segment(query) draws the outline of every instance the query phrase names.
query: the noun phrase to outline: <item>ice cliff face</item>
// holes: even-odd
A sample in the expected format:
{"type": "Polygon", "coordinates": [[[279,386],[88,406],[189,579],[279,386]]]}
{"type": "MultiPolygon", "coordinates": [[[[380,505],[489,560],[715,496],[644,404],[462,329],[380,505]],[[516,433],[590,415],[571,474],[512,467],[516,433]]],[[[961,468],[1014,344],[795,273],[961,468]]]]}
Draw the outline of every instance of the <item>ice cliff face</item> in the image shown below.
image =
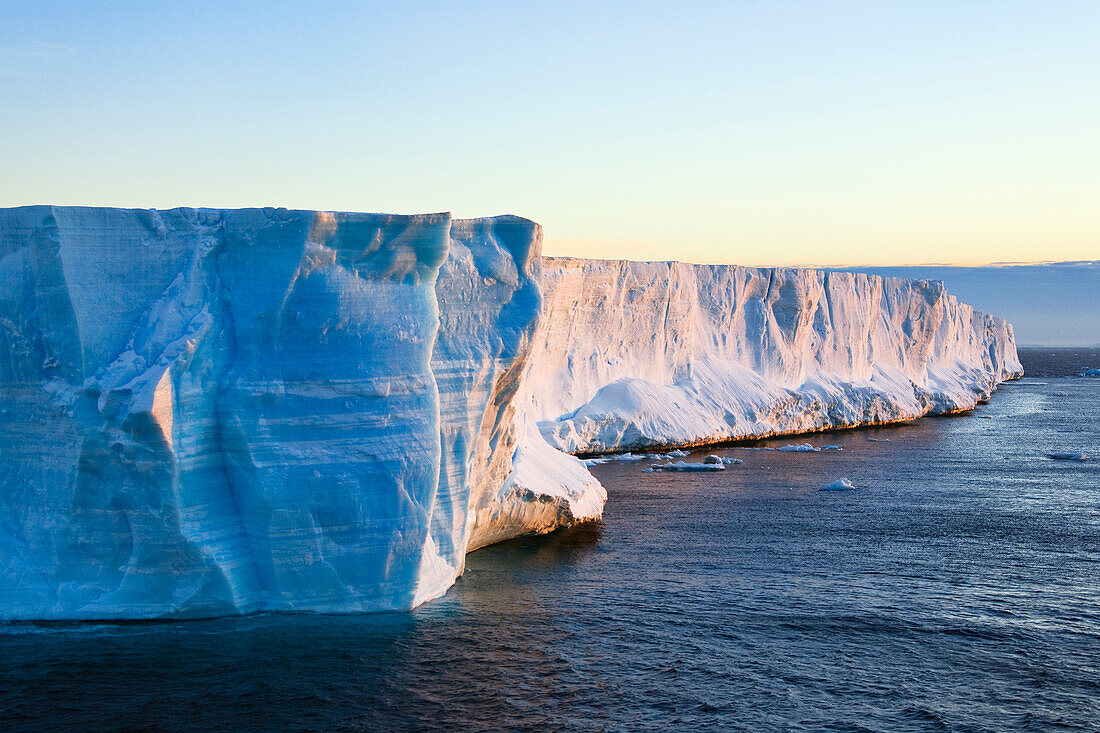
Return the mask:
{"type": "Polygon", "coordinates": [[[269,210],[177,210],[158,212],[32,206],[0,212],[0,608],[0,618],[95,618],[238,613],[264,609],[346,611],[407,608],[444,592],[459,572],[472,538],[543,530],[599,514],[603,492],[574,458],[550,451],[556,472],[579,475],[524,497],[514,495],[519,427],[512,402],[541,304],[537,278],[541,232],[532,222],[511,217],[454,223],[445,215],[396,216],[269,210]],[[575,492],[586,511],[568,511],[575,492]]]}
{"type": "Polygon", "coordinates": [[[695,445],[724,440],[893,421],[972,408],[1002,380],[1022,373],[1010,324],[978,312],[947,294],[941,283],[799,269],[775,269],[546,258],[543,263],[544,312],[537,329],[524,401],[548,442],[566,452],[602,452],[662,445],[695,445]]]}
{"type": "Polygon", "coordinates": [[[653,444],[682,444],[899,418],[971,406],[1000,380],[1019,371],[1010,326],[958,303],[934,283],[788,270],[540,259],[541,230],[516,216],[453,222],[449,215],[396,216],[257,209],[150,211],[26,206],[0,214],[0,618],[121,618],[213,615],[264,610],[354,611],[408,608],[443,593],[462,571],[466,551],[503,539],[600,517],[606,493],[578,460],[561,452],[602,451],[653,444]]]}
{"type": "Polygon", "coordinates": [[[436,562],[426,565],[415,601],[442,594],[462,570],[466,552],[517,535],[543,532],[601,516],[606,494],[580,461],[548,446],[526,415],[517,414],[515,397],[530,361],[531,339],[541,311],[540,265],[541,229],[534,223],[515,217],[454,221],[451,226],[451,247],[436,284],[439,307],[439,332],[430,364],[440,390],[441,471],[430,542],[436,562]]]}

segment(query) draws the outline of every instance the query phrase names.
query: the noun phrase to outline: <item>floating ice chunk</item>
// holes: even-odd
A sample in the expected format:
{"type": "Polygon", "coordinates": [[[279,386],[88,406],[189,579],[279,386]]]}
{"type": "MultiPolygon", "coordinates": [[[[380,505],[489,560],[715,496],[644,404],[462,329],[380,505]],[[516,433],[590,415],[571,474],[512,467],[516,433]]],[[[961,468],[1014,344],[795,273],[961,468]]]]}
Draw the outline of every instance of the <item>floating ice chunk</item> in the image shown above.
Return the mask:
{"type": "Polygon", "coordinates": [[[868,438],[868,442],[891,442],[891,440],[889,439],[872,438],[868,438]]]}
{"type": "Polygon", "coordinates": [[[689,463],[681,461],[678,462],[654,466],[651,468],[656,471],[689,472],[708,472],[724,470],[726,466],[722,463],[717,464],[711,463],[689,463]]]}
{"type": "Polygon", "coordinates": [[[1087,368],[1081,372],[1079,376],[1084,377],[1100,377],[1100,368],[1087,368]]]}
{"type": "Polygon", "coordinates": [[[633,462],[645,460],[646,456],[629,453],[617,454],[606,456],[607,462],[633,462]]]}
{"type": "Polygon", "coordinates": [[[741,459],[717,456],[712,454],[705,457],[702,463],[716,465],[723,465],[727,466],[732,465],[739,465],[743,463],[741,459]]]}
{"type": "Polygon", "coordinates": [[[835,491],[850,490],[856,488],[848,478],[842,478],[832,483],[821,487],[820,490],[825,491],[835,491]]]}
{"type": "Polygon", "coordinates": [[[1048,458],[1058,460],[1069,460],[1082,461],[1087,460],[1088,456],[1082,452],[1052,452],[1046,454],[1048,458]]]}
{"type": "Polygon", "coordinates": [[[1066,397],[1070,396],[1070,392],[1060,391],[1055,391],[1051,393],[1051,396],[1062,397],[1066,397]]]}
{"type": "Polygon", "coordinates": [[[629,453],[603,455],[584,459],[585,465],[589,467],[599,465],[616,462],[633,462],[645,460],[649,456],[643,455],[637,455],[629,453]]]}
{"type": "Polygon", "coordinates": [[[677,458],[686,457],[691,454],[687,451],[677,449],[669,452],[666,455],[667,458],[677,458]]]}
{"type": "Polygon", "coordinates": [[[826,445],[821,448],[821,450],[826,451],[842,451],[844,446],[838,445],[834,445],[826,445]]]}
{"type": "Polygon", "coordinates": [[[819,449],[816,448],[809,443],[805,443],[803,444],[789,444],[777,449],[778,451],[787,452],[818,452],[819,449]]]}

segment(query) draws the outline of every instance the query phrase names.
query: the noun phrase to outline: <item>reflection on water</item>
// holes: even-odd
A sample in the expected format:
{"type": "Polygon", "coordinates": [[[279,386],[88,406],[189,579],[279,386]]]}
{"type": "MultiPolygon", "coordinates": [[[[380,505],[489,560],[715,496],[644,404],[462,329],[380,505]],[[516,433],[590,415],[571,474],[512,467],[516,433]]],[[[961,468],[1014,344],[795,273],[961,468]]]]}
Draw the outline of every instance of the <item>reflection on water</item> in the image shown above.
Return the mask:
{"type": "Polygon", "coordinates": [[[594,469],[610,493],[604,522],[545,537],[521,538],[470,554],[466,573],[447,596],[408,613],[357,616],[269,615],[181,623],[6,625],[0,632],[0,718],[10,730],[77,729],[518,730],[917,730],[1094,729],[1100,714],[1100,464],[1047,461],[1045,451],[1075,449],[1100,455],[1100,381],[1043,379],[1008,385],[975,415],[809,437],[814,445],[842,444],[843,452],[793,453],[750,449],[782,446],[792,438],[721,450],[746,462],[716,475],[644,473],[640,464],[608,464],[594,469]],[[858,488],[838,493],[817,490],[844,476],[858,488]]]}

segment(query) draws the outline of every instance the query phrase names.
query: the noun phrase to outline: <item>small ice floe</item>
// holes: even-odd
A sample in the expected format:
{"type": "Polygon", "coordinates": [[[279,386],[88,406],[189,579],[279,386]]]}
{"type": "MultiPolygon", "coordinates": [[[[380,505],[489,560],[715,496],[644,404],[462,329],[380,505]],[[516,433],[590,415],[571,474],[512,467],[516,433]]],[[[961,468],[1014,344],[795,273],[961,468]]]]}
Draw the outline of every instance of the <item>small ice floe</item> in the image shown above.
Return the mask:
{"type": "Polygon", "coordinates": [[[788,444],[777,449],[778,451],[787,452],[818,452],[819,449],[816,448],[809,443],[805,443],[803,444],[788,444]]]}
{"type": "Polygon", "coordinates": [[[616,462],[635,462],[645,460],[646,456],[633,454],[628,452],[623,454],[614,454],[584,459],[585,466],[593,466],[616,462]]]}
{"type": "Polygon", "coordinates": [[[844,446],[838,445],[826,445],[821,448],[821,450],[826,451],[842,451],[844,446]]]}
{"type": "Polygon", "coordinates": [[[674,463],[655,465],[645,471],[649,472],[660,471],[683,472],[705,472],[722,471],[727,467],[722,463],[689,463],[680,461],[674,463]]]}
{"type": "Polygon", "coordinates": [[[868,442],[891,442],[891,440],[890,439],[868,438],[868,442]]]}
{"type": "Polygon", "coordinates": [[[1087,460],[1088,456],[1082,452],[1052,452],[1046,454],[1048,458],[1056,460],[1063,460],[1082,461],[1087,460]]]}
{"type": "Polygon", "coordinates": [[[688,451],[680,450],[674,450],[667,453],[665,457],[668,458],[679,458],[686,457],[690,455],[688,451]]]}
{"type": "Polygon", "coordinates": [[[1100,368],[1085,368],[1078,376],[1085,377],[1100,377],[1100,368]]]}
{"type": "Polygon", "coordinates": [[[848,478],[842,478],[832,483],[824,486],[823,486],[818,490],[825,491],[835,491],[850,490],[856,488],[848,478]]]}
{"type": "Polygon", "coordinates": [[[1066,397],[1070,396],[1070,393],[1063,391],[1055,391],[1051,393],[1051,396],[1060,397],[1066,397]]]}
{"type": "Polygon", "coordinates": [[[739,465],[744,462],[740,459],[717,456],[712,454],[707,456],[703,459],[703,463],[709,464],[730,466],[728,465],[739,465]]]}

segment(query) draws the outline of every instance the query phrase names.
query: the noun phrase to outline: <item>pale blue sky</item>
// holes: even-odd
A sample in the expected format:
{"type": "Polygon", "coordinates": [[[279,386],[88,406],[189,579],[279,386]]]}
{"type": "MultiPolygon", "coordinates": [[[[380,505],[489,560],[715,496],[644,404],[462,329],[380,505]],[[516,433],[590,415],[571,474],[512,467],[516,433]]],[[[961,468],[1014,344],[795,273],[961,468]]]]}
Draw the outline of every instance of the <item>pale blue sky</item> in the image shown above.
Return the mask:
{"type": "Polygon", "coordinates": [[[544,224],[547,253],[753,264],[874,264],[1098,259],[1100,247],[1100,2],[394,2],[0,2],[0,206],[46,203],[148,207],[280,205],[297,208],[405,212],[450,210],[461,217],[515,212],[544,224]]]}

